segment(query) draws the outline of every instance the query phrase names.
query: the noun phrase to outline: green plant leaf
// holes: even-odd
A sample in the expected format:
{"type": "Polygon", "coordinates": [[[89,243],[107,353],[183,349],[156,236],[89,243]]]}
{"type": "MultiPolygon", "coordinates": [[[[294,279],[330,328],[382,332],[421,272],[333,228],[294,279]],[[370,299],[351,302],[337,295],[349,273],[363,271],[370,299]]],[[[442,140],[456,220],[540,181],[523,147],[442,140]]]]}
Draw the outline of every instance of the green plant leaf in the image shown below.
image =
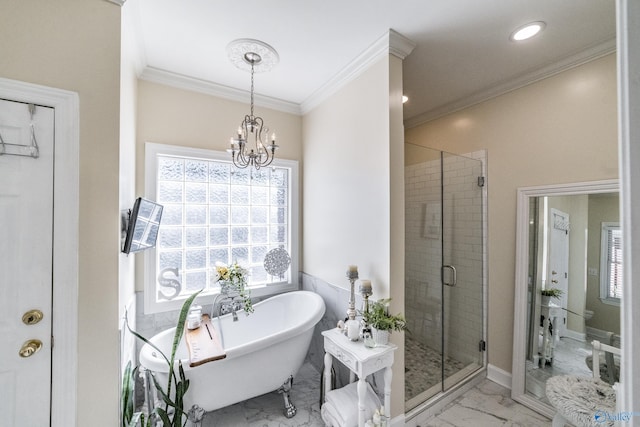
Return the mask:
{"type": "MultiPolygon", "coordinates": [[[[162,422],[164,427],[180,427],[182,425],[182,419],[186,414],[183,407],[183,398],[189,387],[189,381],[186,377],[181,361],[178,359],[178,376],[174,368],[176,354],[184,333],[184,327],[190,306],[202,290],[200,290],[189,296],[184,302],[180,311],[173,339],[171,354],[169,358],[154,344],[149,340],[132,330],[128,324],[127,313],[125,313],[125,324],[128,330],[136,337],[153,348],[162,355],[167,364],[169,371],[166,392],[153,374],[151,376],[155,388],[158,392],[165,407],[161,408],[156,407],[150,412],[148,420],[148,427],[151,427],[152,415],[154,413],[158,415],[162,422]],[[175,391],[172,399],[172,386],[175,382],[175,391]],[[174,409],[170,418],[169,411],[170,407],[174,409]]],[[[126,397],[123,395],[123,402],[126,397]]],[[[144,426],[144,416],[142,422],[144,426]]]]}
{"type": "Polygon", "coordinates": [[[160,408],[156,408],[156,412],[162,421],[163,422],[163,426],[172,426],[173,424],[169,418],[167,413],[164,409],[160,408]]]}
{"type": "Polygon", "coordinates": [[[132,376],[131,361],[128,361],[123,374],[122,382],[121,397],[122,419],[122,426],[129,426],[131,421],[133,417],[132,384],[132,376]]]}
{"type": "Polygon", "coordinates": [[[129,324],[128,323],[128,313],[129,312],[125,311],[125,325],[128,331],[134,335],[134,336],[142,341],[146,344],[148,344],[153,348],[159,352],[168,364],[169,364],[169,360],[163,352],[154,344],[149,340],[130,328],[129,324]]]}
{"type": "MultiPolygon", "coordinates": [[[[177,382],[173,368],[175,359],[175,356],[184,332],[184,327],[190,306],[195,299],[202,291],[202,289],[193,294],[185,300],[180,311],[178,322],[175,331],[173,342],[171,355],[169,365],[169,370],[172,374],[173,379],[177,382]]],[[[167,390],[167,394],[171,395],[171,377],[170,377],[167,390]]]]}

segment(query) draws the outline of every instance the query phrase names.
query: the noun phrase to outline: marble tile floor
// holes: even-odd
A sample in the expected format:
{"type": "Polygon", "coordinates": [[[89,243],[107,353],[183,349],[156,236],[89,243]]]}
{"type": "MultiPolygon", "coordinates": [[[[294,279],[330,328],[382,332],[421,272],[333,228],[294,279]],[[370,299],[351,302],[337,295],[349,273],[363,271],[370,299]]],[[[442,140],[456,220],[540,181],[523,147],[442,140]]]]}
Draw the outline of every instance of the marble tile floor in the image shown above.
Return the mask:
{"type": "MultiPolygon", "coordinates": [[[[206,414],[201,427],[325,427],[320,415],[319,396],[320,373],[309,363],[305,363],[294,380],[294,385],[291,397],[298,410],[297,415],[289,420],[282,414],[283,400],[280,394],[273,392],[206,414]]],[[[440,413],[419,424],[420,427],[436,426],[449,427],[463,427],[467,426],[478,427],[508,426],[547,427],[551,424],[548,419],[511,400],[509,390],[489,380],[485,380],[445,407],[440,413]]]]}
{"type": "Polygon", "coordinates": [[[445,407],[439,414],[435,415],[423,422],[417,424],[416,427],[484,427],[505,426],[514,427],[518,426],[527,427],[547,427],[551,425],[551,420],[514,401],[510,397],[510,390],[503,387],[489,380],[485,379],[474,387],[445,407]]]}
{"type": "Polygon", "coordinates": [[[558,375],[572,375],[590,377],[593,375],[586,362],[586,358],[592,354],[591,338],[584,342],[565,337],[561,337],[554,348],[554,354],[553,363],[542,367],[534,368],[532,361],[526,361],[526,369],[527,375],[525,381],[525,387],[527,392],[533,394],[545,403],[549,403],[546,397],[546,382],[550,377],[558,375]]]}
{"type": "Polygon", "coordinates": [[[293,387],[290,394],[291,400],[297,409],[297,413],[292,419],[287,419],[283,413],[284,404],[282,395],[274,391],[240,403],[205,414],[202,427],[324,427],[320,414],[320,374],[312,364],[307,362],[302,367],[294,379],[293,387]]]}

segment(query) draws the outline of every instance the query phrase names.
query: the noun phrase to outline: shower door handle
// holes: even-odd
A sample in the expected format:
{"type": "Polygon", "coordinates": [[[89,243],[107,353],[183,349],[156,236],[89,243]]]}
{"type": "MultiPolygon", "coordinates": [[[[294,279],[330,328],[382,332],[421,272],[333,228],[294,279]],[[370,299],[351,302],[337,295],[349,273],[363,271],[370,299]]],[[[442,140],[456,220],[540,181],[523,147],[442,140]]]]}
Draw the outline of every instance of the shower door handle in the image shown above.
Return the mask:
{"type": "Polygon", "coordinates": [[[450,265],[443,265],[442,268],[442,281],[444,285],[451,286],[451,287],[456,286],[457,282],[457,274],[456,269],[454,266],[450,265]],[[450,269],[452,273],[452,282],[450,283],[446,282],[445,279],[445,269],[450,269]]]}

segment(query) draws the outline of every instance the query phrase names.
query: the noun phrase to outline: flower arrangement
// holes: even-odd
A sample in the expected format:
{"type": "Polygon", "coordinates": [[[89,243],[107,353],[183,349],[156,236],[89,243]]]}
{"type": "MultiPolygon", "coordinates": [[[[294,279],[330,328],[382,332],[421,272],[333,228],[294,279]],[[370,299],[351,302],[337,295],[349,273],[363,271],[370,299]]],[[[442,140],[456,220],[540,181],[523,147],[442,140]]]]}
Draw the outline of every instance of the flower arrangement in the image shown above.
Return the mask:
{"type": "Polygon", "coordinates": [[[218,263],[217,262],[215,268],[217,276],[216,280],[220,283],[221,293],[227,294],[232,297],[238,297],[242,300],[245,312],[248,315],[254,311],[250,296],[250,290],[246,287],[249,270],[241,266],[236,262],[229,265],[218,263]]]}

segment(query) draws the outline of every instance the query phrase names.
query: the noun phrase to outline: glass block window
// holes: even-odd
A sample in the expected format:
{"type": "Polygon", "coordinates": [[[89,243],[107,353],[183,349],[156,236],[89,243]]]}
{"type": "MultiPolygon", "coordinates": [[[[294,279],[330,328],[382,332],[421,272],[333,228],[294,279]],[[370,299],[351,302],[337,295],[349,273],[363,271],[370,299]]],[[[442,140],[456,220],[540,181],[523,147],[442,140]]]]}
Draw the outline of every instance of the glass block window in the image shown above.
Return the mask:
{"type": "Polygon", "coordinates": [[[270,167],[259,169],[238,169],[231,163],[227,153],[222,153],[153,144],[146,144],[154,149],[153,159],[147,158],[147,166],[156,171],[145,171],[154,182],[155,190],[150,196],[165,207],[154,256],[154,268],[147,269],[147,282],[153,282],[154,304],[176,299],[180,300],[200,289],[204,289],[203,294],[216,293],[219,289],[215,272],[216,263],[228,264],[236,262],[250,271],[249,286],[253,288],[292,283],[292,267],[281,276],[271,276],[264,270],[265,255],[274,248],[285,248],[293,259],[292,213],[293,179],[297,179],[297,162],[275,161],[270,167]],[[180,281],[180,291],[176,292],[176,285],[170,279],[180,281]],[[170,280],[157,280],[158,276],[170,280]]]}
{"type": "Polygon", "coordinates": [[[600,297],[603,302],[616,305],[619,305],[622,297],[622,234],[618,223],[602,223],[601,240],[601,246],[600,297]]]}

